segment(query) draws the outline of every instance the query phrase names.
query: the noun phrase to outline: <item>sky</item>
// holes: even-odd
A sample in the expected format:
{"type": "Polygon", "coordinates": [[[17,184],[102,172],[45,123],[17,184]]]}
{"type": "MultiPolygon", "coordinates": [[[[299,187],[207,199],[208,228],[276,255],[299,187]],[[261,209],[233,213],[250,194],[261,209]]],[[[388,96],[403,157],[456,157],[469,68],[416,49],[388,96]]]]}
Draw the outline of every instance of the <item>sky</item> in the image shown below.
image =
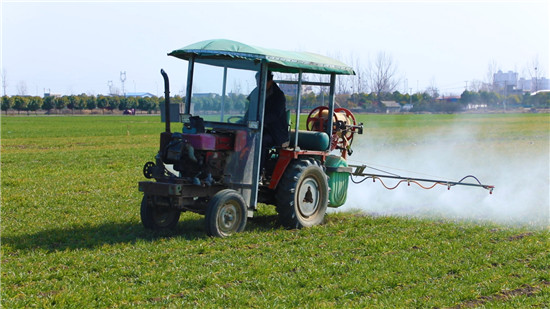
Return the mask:
{"type": "Polygon", "coordinates": [[[528,73],[536,63],[539,74],[548,77],[550,50],[550,1],[278,1],[158,1],[27,1],[1,0],[1,69],[6,95],[17,95],[24,88],[28,95],[43,95],[44,91],[64,95],[87,93],[96,95],[109,93],[109,80],[114,87],[121,88],[121,71],[126,73],[125,92],[149,92],[160,97],[163,93],[162,67],[169,75],[173,94],[184,90],[187,62],[167,55],[170,51],[203,40],[224,38],[262,47],[296,51],[308,51],[335,57],[353,66],[365,67],[380,51],[392,56],[400,79],[398,91],[422,91],[428,87],[437,87],[442,94],[459,94],[474,80],[487,81],[490,68],[518,72],[520,76],[529,78],[528,73]]]}

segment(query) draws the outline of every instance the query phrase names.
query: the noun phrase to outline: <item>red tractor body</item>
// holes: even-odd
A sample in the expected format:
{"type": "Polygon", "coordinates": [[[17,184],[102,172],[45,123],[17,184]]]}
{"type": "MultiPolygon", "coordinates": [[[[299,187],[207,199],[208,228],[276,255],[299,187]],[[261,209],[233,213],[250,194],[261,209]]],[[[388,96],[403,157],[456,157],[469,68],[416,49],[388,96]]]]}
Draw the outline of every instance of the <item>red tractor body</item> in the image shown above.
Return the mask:
{"type": "Polygon", "coordinates": [[[162,115],[166,124],[166,131],[161,133],[159,150],[154,162],[147,162],[144,167],[144,176],[154,180],[139,182],[139,188],[144,194],[141,209],[141,218],[145,227],[153,229],[174,228],[182,211],[190,211],[206,215],[206,232],[213,236],[228,236],[244,229],[247,219],[253,215],[259,203],[268,203],[276,206],[280,221],[286,228],[299,228],[319,224],[323,219],[328,206],[336,207],[344,204],[348,177],[335,183],[338,174],[351,172],[346,168],[345,158],[352,153],[350,146],[355,133],[362,133],[362,127],[347,109],[334,109],[335,80],[338,74],[355,74],[351,68],[340,62],[320,55],[264,49],[224,39],[199,42],[174,51],[170,55],[188,61],[187,89],[184,103],[170,104],[168,76],[162,71],[165,82],[165,104],[162,115]],[[296,85],[296,93],[287,94],[296,96],[294,119],[289,126],[290,141],[281,147],[275,147],[267,150],[262,148],[268,70],[291,78],[275,81],[279,84],[296,85]],[[300,130],[301,92],[303,85],[315,85],[328,88],[328,105],[315,108],[310,112],[306,125],[307,130],[300,130]],[[193,92],[194,80],[199,79],[196,70],[198,65],[216,67],[223,76],[221,95],[193,92]],[[227,94],[228,80],[233,76],[251,79],[255,74],[257,85],[244,104],[237,102],[235,93],[227,94]],[[314,74],[327,77],[328,82],[306,82],[303,74],[314,74]],[[170,125],[175,122],[183,123],[181,131],[173,133],[170,125]],[[264,164],[262,156],[267,158],[264,164]]]}

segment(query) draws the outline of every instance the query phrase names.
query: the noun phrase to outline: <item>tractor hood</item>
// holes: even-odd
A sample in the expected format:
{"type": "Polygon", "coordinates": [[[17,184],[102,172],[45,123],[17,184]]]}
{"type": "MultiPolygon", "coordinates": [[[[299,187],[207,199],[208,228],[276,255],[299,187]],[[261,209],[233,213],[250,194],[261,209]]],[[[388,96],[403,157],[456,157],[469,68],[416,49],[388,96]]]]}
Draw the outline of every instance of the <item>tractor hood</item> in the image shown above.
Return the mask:
{"type": "Polygon", "coordinates": [[[196,62],[218,65],[222,65],[224,59],[233,61],[238,60],[255,63],[262,61],[267,62],[269,69],[276,72],[291,73],[297,73],[301,71],[305,73],[355,75],[354,69],[337,60],[317,54],[308,52],[295,52],[264,48],[245,44],[230,40],[218,39],[198,42],[172,51],[167,55],[176,57],[181,59],[188,60],[193,56],[196,62]]]}

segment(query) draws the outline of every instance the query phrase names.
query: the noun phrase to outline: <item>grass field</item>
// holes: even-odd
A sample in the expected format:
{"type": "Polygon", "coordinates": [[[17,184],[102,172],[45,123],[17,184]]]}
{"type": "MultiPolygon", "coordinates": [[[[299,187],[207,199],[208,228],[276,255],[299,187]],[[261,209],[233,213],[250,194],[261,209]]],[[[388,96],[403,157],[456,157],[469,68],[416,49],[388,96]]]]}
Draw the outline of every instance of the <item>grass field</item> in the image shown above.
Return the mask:
{"type": "MultiPolygon", "coordinates": [[[[155,116],[84,116],[79,117],[2,117],[1,139],[1,306],[7,308],[37,307],[104,308],[148,307],[317,308],[351,307],[360,308],[384,307],[389,308],[420,307],[466,308],[483,307],[547,308],[550,301],[550,232],[545,217],[533,224],[514,225],[488,221],[382,215],[356,211],[329,214],[323,225],[301,230],[284,230],[278,225],[274,207],[263,205],[243,233],[224,239],[205,237],[202,216],[184,213],[176,231],[159,233],[143,230],[139,216],[140,195],[136,183],[143,179],[141,167],[157,153],[159,134],[164,127],[155,116]]],[[[431,146],[430,132],[439,132],[437,139],[458,138],[458,147],[522,156],[529,160],[532,153],[548,153],[549,114],[509,115],[362,115],[366,130],[356,146],[385,145],[387,152],[408,152],[416,145],[431,146]],[[467,136],[449,134],[457,128],[473,128],[467,136]]],[[[366,149],[367,156],[374,156],[378,149],[366,149]]]]}

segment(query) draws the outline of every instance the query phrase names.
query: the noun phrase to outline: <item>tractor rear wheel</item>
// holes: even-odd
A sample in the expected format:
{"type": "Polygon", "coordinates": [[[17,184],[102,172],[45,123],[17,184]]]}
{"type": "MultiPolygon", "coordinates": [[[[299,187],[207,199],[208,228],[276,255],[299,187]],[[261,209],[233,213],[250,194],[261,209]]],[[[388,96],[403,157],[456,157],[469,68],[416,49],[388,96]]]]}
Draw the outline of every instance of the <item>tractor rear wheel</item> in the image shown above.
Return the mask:
{"type": "Polygon", "coordinates": [[[220,237],[226,237],[244,230],[247,220],[247,211],[245,202],[242,196],[234,190],[229,189],[225,189],[216,193],[208,203],[205,217],[206,231],[209,236],[220,237]]]}
{"type": "Polygon", "coordinates": [[[171,229],[175,228],[179,220],[181,212],[179,210],[166,207],[158,206],[154,205],[154,199],[146,194],[144,194],[141,205],[141,209],[140,211],[142,224],[143,224],[145,228],[156,230],[171,229]]]}
{"type": "Polygon", "coordinates": [[[313,159],[302,159],[291,163],[284,173],[278,185],[276,196],[277,202],[276,206],[280,221],[283,226],[289,229],[298,229],[304,227],[308,227],[319,224],[323,221],[327,209],[328,203],[329,189],[327,177],[323,170],[317,161],[313,159]]]}

